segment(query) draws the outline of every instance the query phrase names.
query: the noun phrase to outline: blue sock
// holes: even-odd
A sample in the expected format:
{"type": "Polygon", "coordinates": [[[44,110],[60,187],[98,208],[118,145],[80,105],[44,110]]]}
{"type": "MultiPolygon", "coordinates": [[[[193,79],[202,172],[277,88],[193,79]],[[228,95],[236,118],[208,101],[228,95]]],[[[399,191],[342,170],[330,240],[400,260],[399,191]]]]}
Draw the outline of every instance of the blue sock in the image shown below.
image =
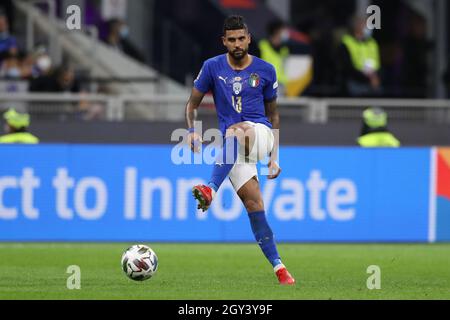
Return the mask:
{"type": "Polygon", "coordinates": [[[233,136],[225,138],[224,143],[222,150],[218,153],[210,181],[208,184],[211,188],[217,192],[223,182],[233,167],[237,159],[238,151],[238,144],[237,137],[233,136]]]}
{"type": "Polygon", "coordinates": [[[274,267],[282,263],[278,253],[275,242],[272,230],[268,224],[264,211],[248,213],[250,221],[252,230],[254,234],[255,238],[264,254],[269,261],[272,265],[274,267]]]}

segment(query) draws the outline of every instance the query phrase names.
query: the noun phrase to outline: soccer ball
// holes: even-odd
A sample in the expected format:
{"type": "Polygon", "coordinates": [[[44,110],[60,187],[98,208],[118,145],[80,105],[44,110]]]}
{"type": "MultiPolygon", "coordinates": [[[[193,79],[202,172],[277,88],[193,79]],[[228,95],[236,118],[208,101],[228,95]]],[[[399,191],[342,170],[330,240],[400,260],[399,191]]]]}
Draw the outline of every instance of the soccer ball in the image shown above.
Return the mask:
{"type": "Polygon", "coordinates": [[[140,244],[129,247],[123,254],[121,260],[122,268],[126,275],[131,279],[137,281],[141,281],[146,280],[150,278],[156,273],[158,265],[158,259],[154,251],[149,247],[145,245],[140,244]]]}

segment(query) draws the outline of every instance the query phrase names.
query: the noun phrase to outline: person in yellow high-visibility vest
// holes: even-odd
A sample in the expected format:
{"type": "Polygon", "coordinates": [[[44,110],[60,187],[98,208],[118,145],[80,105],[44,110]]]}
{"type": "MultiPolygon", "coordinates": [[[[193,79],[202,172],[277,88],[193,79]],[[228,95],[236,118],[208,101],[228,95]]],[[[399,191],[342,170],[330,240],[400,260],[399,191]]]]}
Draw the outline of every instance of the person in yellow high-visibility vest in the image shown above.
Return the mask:
{"type": "Polygon", "coordinates": [[[378,43],[372,36],[372,30],[367,27],[365,17],[357,16],[351,19],[350,32],[343,36],[339,50],[338,58],[339,72],[344,90],[346,95],[355,96],[376,96],[380,94],[381,84],[379,73],[381,67],[381,63],[378,43]]]}
{"type": "Polygon", "coordinates": [[[24,144],[35,144],[39,143],[39,139],[35,136],[27,131],[30,124],[30,118],[29,114],[25,114],[19,113],[14,109],[10,109],[4,113],[4,118],[6,122],[4,127],[7,134],[0,136],[0,143],[5,144],[13,144],[17,143],[24,144]]]}
{"type": "Polygon", "coordinates": [[[267,31],[268,36],[267,39],[263,39],[258,42],[259,56],[260,58],[273,65],[276,71],[278,83],[280,86],[279,91],[283,92],[288,80],[284,68],[284,64],[286,59],[290,54],[288,46],[286,44],[289,39],[289,31],[282,21],[275,21],[268,24],[267,31]]]}
{"type": "Polygon", "coordinates": [[[387,125],[387,113],[383,109],[379,108],[367,108],[363,113],[363,125],[361,134],[357,140],[358,144],[362,147],[400,147],[400,141],[388,130],[387,125]]]}

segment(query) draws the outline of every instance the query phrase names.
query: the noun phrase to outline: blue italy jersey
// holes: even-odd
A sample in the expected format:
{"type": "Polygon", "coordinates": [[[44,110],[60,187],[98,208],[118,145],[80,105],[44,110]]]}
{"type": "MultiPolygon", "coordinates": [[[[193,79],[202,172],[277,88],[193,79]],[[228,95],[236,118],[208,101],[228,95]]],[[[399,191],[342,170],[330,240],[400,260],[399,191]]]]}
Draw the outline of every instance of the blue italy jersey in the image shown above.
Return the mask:
{"type": "Polygon", "coordinates": [[[272,65],[254,56],[251,64],[247,68],[238,71],[231,68],[227,60],[227,54],[223,54],[206,60],[197,78],[194,82],[194,87],[202,93],[206,93],[212,91],[218,117],[220,130],[224,133],[228,127],[236,123],[247,121],[264,124],[271,128],[272,126],[265,114],[265,109],[264,102],[274,100],[277,96],[277,90],[278,86],[275,69],[272,65]]]}

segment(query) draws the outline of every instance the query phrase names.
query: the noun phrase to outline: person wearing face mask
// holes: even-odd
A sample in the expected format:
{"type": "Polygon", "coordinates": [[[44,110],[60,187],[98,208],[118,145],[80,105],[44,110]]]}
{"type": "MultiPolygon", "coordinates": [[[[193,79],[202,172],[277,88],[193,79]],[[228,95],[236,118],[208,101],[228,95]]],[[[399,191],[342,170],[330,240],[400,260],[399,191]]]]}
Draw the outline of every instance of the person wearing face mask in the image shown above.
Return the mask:
{"type": "Polygon", "coordinates": [[[372,30],[367,27],[366,22],[366,18],[361,16],[354,16],[351,21],[349,33],[344,35],[338,51],[338,62],[340,81],[343,87],[342,90],[345,95],[360,97],[380,96],[381,84],[379,73],[381,66],[380,56],[378,43],[372,36],[372,30]]]}
{"type": "Polygon", "coordinates": [[[4,13],[0,11],[0,63],[10,54],[16,54],[18,51],[17,41],[16,38],[9,33],[9,24],[8,19],[4,13]]]}
{"type": "Polygon", "coordinates": [[[51,58],[48,53],[46,48],[43,46],[38,46],[35,50],[31,56],[30,54],[31,74],[32,78],[36,78],[50,75],[53,69],[53,64],[51,58]]]}
{"type": "Polygon", "coordinates": [[[36,60],[35,68],[41,75],[45,75],[49,73],[52,67],[52,62],[50,57],[46,54],[38,57],[36,60]]]}
{"type": "Polygon", "coordinates": [[[268,37],[259,41],[258,46],[259,52],[258,56],[275,67],[277,77],[281,90],[286,87],[287,81],[287,77],[284,68],[284,64],[286,59],[290,53],[287,44],[289,40],[289,30],[282,21],[275,21],[268,24],[267,31],[268,37]]]}
{"type": "Polygon", "coordinates": [[[109,33],[106,39],[106,42],[117,50],[122,52],[136,60],[144,63],[145,59],[143,55],[132,43],[129,38],[129,28],[125,22],[119,19],[112,19],[109,23],[109,33]]]}
{"type": "Polygon", "coordinates": [[[20,80],[22,77],[22,68],[21,61],[17,54],[15,54],[9,53],[2,62],[0,70],[0,77],[4,79],[11,80],[20,80]]]}

